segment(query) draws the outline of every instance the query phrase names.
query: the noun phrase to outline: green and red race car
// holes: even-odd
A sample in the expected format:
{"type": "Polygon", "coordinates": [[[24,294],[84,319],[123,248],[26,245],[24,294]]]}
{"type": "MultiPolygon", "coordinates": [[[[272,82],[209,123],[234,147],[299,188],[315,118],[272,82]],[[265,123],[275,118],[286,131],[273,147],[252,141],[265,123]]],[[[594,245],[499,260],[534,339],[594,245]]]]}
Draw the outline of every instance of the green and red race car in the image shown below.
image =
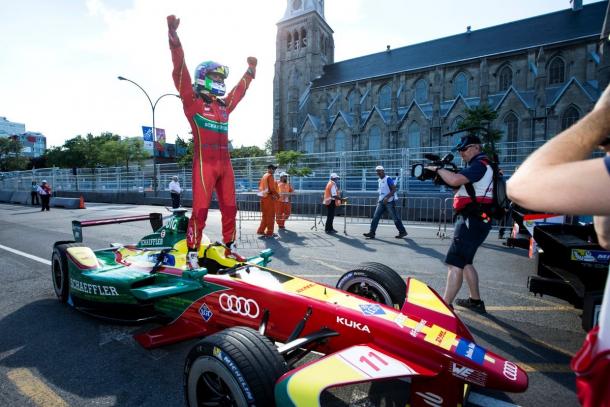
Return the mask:
{"type": "Polygon", "coordinates": [[[362,382],[372,382],[392,378],[406,378],[405,390],[411,406],[457,406],[463,404],[470,384],[512,392],[526,391],[528,383],[527,374],[515,364],[477,345],[468,329],[435,292],[423,282],[410,277],[405,282],[393,269],[378,263],[364,263],[343,275],[335,288],[268,268],[271,252],[265,251],[243,263],[224,257],[225,246],[205,240],[199,249],[200,269],[191,269],[187,266],[185,236],[188,219],[184,210],[176,210],[164,225],[160,214],[73,222],[74,242],[55,242],[52,258],[52,278],[57,297],[82,311],[112,320],[144,321],[156,318],[162,325],[135,337],[146,349],[195,338],[202,338],[187,355],[184,372],[185,397],[188,405],[251,406],[320,406],[320,395],[327,388],[362,382]],[[95,251],[82,244],[82,228],[93,226],[150,219],[154,231],[135,244],[117,245],[95,251]],[[301,360],[313,350],[326,355],[306,363],[301,360]]]}

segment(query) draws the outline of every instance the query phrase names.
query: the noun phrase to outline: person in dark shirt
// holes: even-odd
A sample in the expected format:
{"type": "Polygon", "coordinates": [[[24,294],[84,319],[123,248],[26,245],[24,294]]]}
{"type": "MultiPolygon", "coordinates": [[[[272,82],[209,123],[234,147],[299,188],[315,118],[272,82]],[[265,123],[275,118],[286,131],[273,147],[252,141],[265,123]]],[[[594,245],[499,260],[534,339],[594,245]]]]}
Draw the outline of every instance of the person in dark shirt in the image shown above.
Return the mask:
{"type": "Polygon", "coordinates": [[[478,273],[473,264],[474,257],[478,248],[485,240],[491,228],[491,222],[489,211],[493,195],[493,172],[488,157],[483,153],[480,139],[474,135],[468,135],[462,137],[454,149],[458,151],[464,161],[468,163],[466,168],[457,173],[442,168],[431,166],[426,168],[436,172],[443,181],[456,189],[453,202],[454,213],[456,218],[452,243],[446,256],[445,261],[448,267],[448,275],[445,292],[443,296],[446,303],[451,306],[460,289],[465,277],[470,293],[469,298],[456,300],[456,304],[482,313],[486,312],[484,303],[480,298],[478,273]]]}

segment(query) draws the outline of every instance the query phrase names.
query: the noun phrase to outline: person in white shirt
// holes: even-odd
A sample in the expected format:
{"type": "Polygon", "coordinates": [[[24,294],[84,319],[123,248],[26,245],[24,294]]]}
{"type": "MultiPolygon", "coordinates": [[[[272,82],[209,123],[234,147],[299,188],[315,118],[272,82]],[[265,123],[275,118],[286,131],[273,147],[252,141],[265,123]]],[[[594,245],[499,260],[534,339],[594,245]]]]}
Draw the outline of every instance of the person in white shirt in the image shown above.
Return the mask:
{"type": "Polygon", "coordinates": [[[41,200],[41,207],[42,207],[41,211],[50,211],[49,202],[50,202],[51,192],[51,188],[45,179],[44,181],[43,179],[40,186],[38,186],[37,191],[40,196],[41,200]]]}
{"type": "Polygon", "coordinates": [[[177,176],[173,176],[168,188],[170,192],[172,201],[172,208],[175,209],[180,207],[180,199],[182,190],[179,183],[178,178],[177,176]]]}
{"type": "Polygon", "coordinates": [[[369,239],[374,239],[379,221],[386,210],[389,212],[393,219],[396,227],[399,233],[399,234],[394,237],[399,239],[404,237],[408,234],[400,218],[400,215],[396,207],[396,202],[398,198],[396,193],[397,188],[393,179],[385,174],[384,166],[379,165],[375,168],[379,179],[378,182],[378,200],[375,212],[371,223],[369,232],[362,234],[369,239]]]}

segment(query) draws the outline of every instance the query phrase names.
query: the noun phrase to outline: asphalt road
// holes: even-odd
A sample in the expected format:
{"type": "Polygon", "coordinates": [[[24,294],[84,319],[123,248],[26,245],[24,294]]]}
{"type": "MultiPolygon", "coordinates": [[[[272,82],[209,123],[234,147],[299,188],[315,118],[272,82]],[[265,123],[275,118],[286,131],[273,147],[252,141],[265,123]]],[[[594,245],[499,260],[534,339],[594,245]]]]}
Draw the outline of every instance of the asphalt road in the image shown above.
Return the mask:
{"type": "MultiPolygon", "coordinates": [[[[51,281],[50,260],[53,241],[72,239],[71,221],[125,215],[144,214],[164,208],[125,205],[91,204],[84,210],[53,209],[42,214],[37,208],[0,204],[0,406],[183,406],[182,371],[184,359],[195,340],[150,351],[138,346],[131,336],[151,326],[112,325],[87,316],[59,303],[55,298],[51,281]]],[[[534,266],[524,250],[505,248],[495,234],[491,234],[474,259],[481,278],[481,291],[489,314],[481,315],[457,307],[458,314],[470,329],[479,344],[522,366],[529,373],[530,387],[524,394],[511,394],[474,388],[470,405],[491,406],[577,405],[573,375],[569,369],[569,361],[584,339],[579,313],[565,302],[549,297],[535,297],[527,291],[526,281],[534,266]]],[[[312,229],[313,221],[287,222],[288,231],[275,240],[260,240],[255,235],[257,222],[242,222],[241,253],[251,256],[266,246],[275,249],[273,268],[333,285],[341,274],[362,261],[379,261],[392,267],[403,276],[416,277],[442,293],[447,275],[442,261],[451,240],[438,238],[434,227],[406,225],[410,236],[397,241],[393,225],[380,225],[376,240],[365,240],[360,234],[368,230],[367,225],[348,225],[348,234],[330,236],[312,229]]],[[[400,405],[394,397],[408,385],[401,381],[392,381],[380,387],[356,386],[329,394],[323,398],[330,404],[362,406],[377,405],[400,405]]],[[[105,247],[112,242],[132,243],[151,229],[146,222],[83,229],[85,243],[94,249],[105,247]]],[[[213,240],[219,237],[219,213],[211,210],[207,230],[213,240]]],[[[337,218],[335,226],[342,226],[342,218],[337,218]]],[[[464,284],[461,295],[468,295],[464,284]]]]}

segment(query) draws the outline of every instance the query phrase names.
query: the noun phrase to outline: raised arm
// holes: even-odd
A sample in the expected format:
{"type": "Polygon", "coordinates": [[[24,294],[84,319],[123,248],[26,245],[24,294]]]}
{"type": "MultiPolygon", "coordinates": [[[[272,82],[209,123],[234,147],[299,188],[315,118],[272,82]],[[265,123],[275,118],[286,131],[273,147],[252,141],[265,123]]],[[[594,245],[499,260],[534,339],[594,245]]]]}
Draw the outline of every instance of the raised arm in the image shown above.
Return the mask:
{"type": "Polygon", "coordinates": [[[255,57],[247,57],[248,69],[244,74],[237,85],[231,90],[224,100],[226,104],[228,113],[231,113],[244,96],[251,82],[255,77],[256,72],[257,60],[255,57]]]}
{"type": "Polygon", "coordinates": [[[570,214],[610,215],[610,177],[602,158],[586,159],[610,133],[610,86],[602,95],[593,110],[581,120],[552,139],[529,156],[510,179],[508,183],[508,195],[514,202],[528,209],[570,214]]]}
{"type": "Polygon", "coordinates": [[[193,100],[194,94],[191,83],[190,75],[184,59],[184,54],[177,32],[180,21],[174,14],[167,17],[169,43],[173,64],[173,70],[172,75],[175,86],[183,101],[193,100]]]}

